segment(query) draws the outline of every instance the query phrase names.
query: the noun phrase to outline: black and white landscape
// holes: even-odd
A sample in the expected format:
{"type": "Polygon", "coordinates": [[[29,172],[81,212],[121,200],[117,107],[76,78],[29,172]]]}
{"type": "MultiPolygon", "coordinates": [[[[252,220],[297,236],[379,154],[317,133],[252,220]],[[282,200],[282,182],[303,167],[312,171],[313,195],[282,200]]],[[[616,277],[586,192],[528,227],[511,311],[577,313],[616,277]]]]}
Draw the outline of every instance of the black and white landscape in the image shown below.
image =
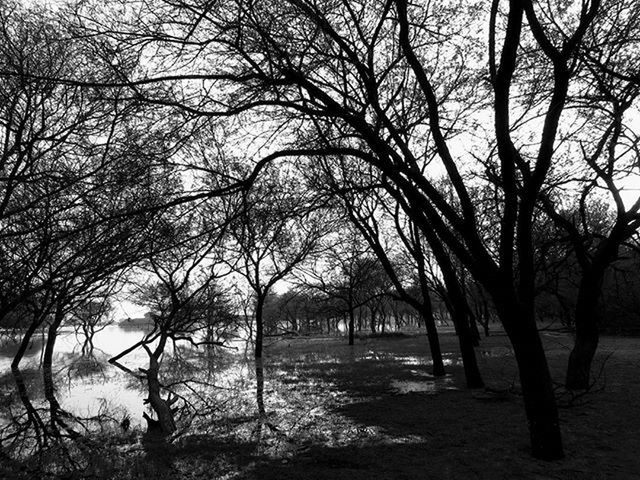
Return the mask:
{"type": "Polygon", "coordinates": [[[640,384],[637,380],[640,350],[640,4],[635,0],[143,0],[4,0],[0,6],[0,478],[25,479],[633,479],[640,475],[640,384]]]}

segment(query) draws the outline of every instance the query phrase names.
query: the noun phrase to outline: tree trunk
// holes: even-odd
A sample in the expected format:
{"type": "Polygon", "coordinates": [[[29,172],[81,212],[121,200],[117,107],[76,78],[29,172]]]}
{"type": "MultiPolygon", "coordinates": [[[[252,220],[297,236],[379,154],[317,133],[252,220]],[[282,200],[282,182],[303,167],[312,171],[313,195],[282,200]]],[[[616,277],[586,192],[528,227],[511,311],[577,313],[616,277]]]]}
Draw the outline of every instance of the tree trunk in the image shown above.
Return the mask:
{"type": "Polygon", "coordinates": [[[55,387],[52,370],[53,357],[55,345],[59,328],[64,318],[64,304],[60,304],[56,309],[54,318],[48,329],[47,338],[42,362],[43,368],[43,381],[45,397],[49,404],[49,411],[50,417],[49,422],[53,436],[60,438],[62,428],[67,436],[75,439],[81,435],[71,427],[64,419],[66,415],[62,409],[55,395],[55,387]]]}
{"type": "Polygon", "coordinates": [[[485,337],[489,337],[490,336],[490,332],[489,325],[490,317],[487,300],[483,298],[482,300],[483,304],[483,319],[482,324],[485,336],[485,337]]]}
{"type": "Polygon", "coordinates": [[[52,427],[55,421],[55,417],[59,408],[59,404],[55,397],[55,389],[52,371],[52,362],[55,344],[57,337],[57,331],[62,322],[64,315],[61,307],[56,309],[53,320],[48,329],[46,344],[44,348],[43,363],[43,381],[45,397],[50,405],[52,427]]]}
{"type": "Polygon", "coordinates": [[[265,298],[262,295],[258,295],[256,303],[255,317],[256,321],[255,342],[255,347],[254,354],[255,358],[261,358],[263,350],[263,339],[264,335],[263,330],[263,310],[265,298]]]}
{"type": "Polygon", "coordinates": [[[533,457],[548,460],[560,459],[564,456],[560,431],[558,413],[553,388],[543,347],[539,337],[536,332],[529,335],[530,339],[523,339],[522,343],[516,342],[514,346],[519,367],[526,412],[529,424],[533,457]]]}
{"type": "Polygon", "coordinates": [[[18,365],[12,363],[11,369],[17,389],[19,397],[25,409],[29,424],[34,429],[35,439],[39,447],[48,444],[48,438],[47,429],[45,423],[31,401],[28,393],[24,377],[18,365]]]}
{"type": "Polygon", "coordinates": [[[371,333],[374,334],[376,333],[376,311],[372,309],[370,309],[370,325],[371,333]]]}
{"type": "Polygon", "coordinates": [[[433,377],[439,377],[443,376],[446,374],[443,361],[440,343],[430,300],[428,296],[423,300],[422,311],[422,318],[424,319],[433,365],[433,377]]]}
{"type": "Polygon", "coordinates": [[[444,274],[447,291],[449,295],[448,307],[450,311],[451,318],[457,335],[468,389],[469,388],[482,388],[485,386],[480,372],[475,353],[473,338],[469,327],[468,308],[466,301],[459,288],[456,279],[444,274]]]}
{"type": "Polygon", "coordinates": [[[477,325],[477,321],[476,317],[470,307],[468,313],[469,322],[471,339],[474,347],[479,346],[480,342],[480,333],[477,325]]]}
{"type": "Polygon", "coordinates": [[[466,380],[468,388],[482,388],[485,386],[478,365],[475,353],[473,338],[469,330],[468,319],[465,310],[454,307],[455,310],[452,316],[455,328],[457,333],[466,380]]]}
{"type": "Polygon", "coordinates": [[[354,326],[355,320],[354,315],[354,311],[353,307],[350,306],[349,311],[348,333],[348,344],[350,345],[354,345],[354,326]]]}
{"type": "Polygon", "coordinates": [[[158,419],[155,424],[148,416],[144,416],[148,423],[148,433],[156,433],[164,436],[172,434],[176,429],[172,404],[175,403],[175,399],[167,398],[166,400],[161,397],[161,389],[159,379],[159,364],[158,359],[163,350],[166,343],[166,337],[162,334],[159,345],[153,353],[145,346],[147,352],[149,357],[149,368],[144,371],[147,380],[148,392],[148,398],[146,402],[150,404],[158,419]]]}
{"type": "Polygon", "coordinates": [[[596,352],[599,341],[598,318],[598,307],[604,271],[592,272],[583,275],[579,288],[575,312],[575,343],[570,355],[566,375],[566,388],[573,390],[589,389],[590,385],[590,377],[591,365],[596,352]]]}
{"type": "Polygon", "coordinates": [[[256,399],[259,417],[262,419],[267,416],[264,403],[264,374],[262,354],[263,352],[263,309],[266,296],[258,295],[255,314],[256,320],[255,360],[256,382],[256,399]]]}
{"type": "Polygon", "coordinates": [[[266,411],[264,401],[264,370],[263,361],[262,357],[256,357],[255,360],[256,384],[256,395],[258,411],[259,417],[262,419],[266,417],[266,411]]]}
{"type": "Polygon", "coordinates": [[[25,332],[19,347],[12,361],[11,366],[12,373],[17,389],[19,397],[25,409],[30,424],[34,429],[36,441],[39,447],[47,444],[48,437],[45,424],[37,410],[32,403],[29,396],[24,377],[20,369],[19,365],[25,354],[32,339],[33,335],[41,322],[34,319],[25,332]]]}
{"type": "Polygon", "coordinates": [[[500,317],[513,346],[518,367],[531,440],[532,453],[534,457],[545,460],[556,460],[564,457],[557,406],[545,353],[535,322],[533,308],[529,309],[515,304],[512,299],[505,299],[512,304],[498,309],[500,317]]]}
{"type": "Polygon", "coordinates": [[[467,313],[468,309],[467,302],[449,255],[445,250],[439,240],[431,230],[427,229],[423,231],[431,247],[436,260],[441,269],[449,301],[447,306],[450,312],[458,338],[465,375],[468,388],[484,388],[484,382],[480,373],[470,332],[467,313]]]}
{"type": "Polygon", "coordinates": [[[34,319],[27,329],[24,333],[19,347],[12,361],[11,365],[12,369],[19,369],[19,365],[25,354],[27,350],[32,339],[33,335],[40,324],[40,322],[34,319]]]}

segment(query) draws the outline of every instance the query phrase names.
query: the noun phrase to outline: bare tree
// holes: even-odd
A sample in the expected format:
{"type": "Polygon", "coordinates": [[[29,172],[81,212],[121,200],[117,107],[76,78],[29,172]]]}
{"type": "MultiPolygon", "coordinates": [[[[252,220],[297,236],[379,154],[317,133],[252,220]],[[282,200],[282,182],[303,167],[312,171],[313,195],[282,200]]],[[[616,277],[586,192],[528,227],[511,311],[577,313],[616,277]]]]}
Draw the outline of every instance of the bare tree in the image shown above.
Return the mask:
{"type": "Polygon", "coordinates": [[[115,88],[98,90],[57,82],[54,77],[71,76],[84,79],[99,72],[101,64],[83,53],[60,24],[42,8],[27,9],[11,2],[0,5],[0,68],[3,80],[0,89],[0,173],[0,316],[6,318],[27,313],[16,329],[20,343],[11,365],[17,391],[24,408],[2,432],[3,444],[15,454],[37,448],[40,454],[50,447],[61,448],[67,460],[75,463],[66,439],[75,439],[88,430],[87,422],[64,410],[57,400],[54,356],[59,330],[78,306],[113,288],[122,272],[140,260],[147,249],[147,240],[156,225],[150,213],[174,186],[166,170],[158,167],[160,149],[164,157],[174,151],[170,131],[161,142],[151,111],[145,122],[132,117],[142,109],[124,98],[122,89],[115,88]],[[43,331],[42,374],[46,406],[34,405],[20,365],[37,330],[43,331]]]}
{"type": "MultiPolygon", "coordinates": [[[[349,345],[354,345],[356,321],[356,313],[362,310],[381,294],[376,285],[388,283],[388,277],[383,273],[380,277],[381,269],[371,250],[351,224],[345,223],[344,220],[334,222],[333,231],[324,238],[321,253],[314,261],[307,264],[298,273],[296,283],[304,291],[324,299],[326,308],[330,310],[332,315],[337,318],[345,318],[345,326],[349,345]]],[[[358,325],[361,327],[361,317],[358,325]]]]}
{"type": "MultiPolygon", "coordinates": [[[[242,117],[249,110],[288,141],[273,142],[267,158],[315,155],[340,155],[362,159],[380,172],[386,188],[434,246],[439,243],[455,256],[491,296],[497,312],[513,345],[520,373],[534,456],[555,459],[563,455],[557,410],[544,350],[537,332],[535,310],[535,260],[532,230],[536,210],[565,136],[568,107],[593,73],[581,59],[581,52],[598,52],[600,42],[591,35],[599,11],[606,11],[618,2],[587,1],[567,8],[565,1],[540,4],[529,1],[478,3],[462,11],[452,4],[413,5],[403,0],[367,2],[293,0],[268,4],[230,0],[212,7],[195,2],[154,2],[149,15],[134,13],[145,21],[134,27],[108,25],[109,36],[120,30],[122,41],[143,51],[159,51],[168,62],[158,62],[157,73],[125,76],[122,85],[177,82],[188,86],[189,95],[149,96],[151,102],[178,106],[196,115],[242,117]],[[490,240],[482,236],[480,215],[473,200],[469,172],[481,167],[491,166],[499,199],[495,235],[490,240]],[[445,173],[457,197],[454,206],[434,178],[433,168],[445,173]],[[206,90],[197,92],[193,81],[202,81],[206,90]],[[470,31],[483,31],[485,42],[470,31]]],[[[604,35],[619,33],[623,44],[633,45],[636,24],[623,29],[627,16],[613,15],[603,25],[604,35]]],[[[105,32],[104,15],[92,22],[83,16],[83,26],[93,33],[105,32]]],[[[624,77],[636,78],[637,73],[621,72],[624,77]]]]}
{"type": "Polygon", "coordinates": [[[237,212],[228,227],[223,257],[228,266],[246,281],[254,297],[252,313],[255,325],[254,354],[256,365],[258,410],[261,420],[265,415],[263,391],[264,380],[262,363],[264,336],[264,308],[266,299],[276,283],[284,279],[313,253],[324,230],[321,226],[318,208],[313,198],[300,191],[300,185],[296,179],[271,167],[258,180],[249,191],[239,197],[230,197],[225,203],[229,212],[237,212]]]}
{"type": "MultiPolygon", "coordinates": [[[[150,307],[153,323],[151,330],[138,342],[112,357],[109,362],[146,382],[148,396],[144,403],[149,404],[157,420],[144,413],[149,433],[158,433],[164,436],[172,435],[177,429],[175,418],[178,408],[176,404],[181,396],[175,390],[169,389],[163,384],[161,376],[162,359],[172,344],[174,357],[180,344],[186,344],[194,347],[222,345],[214,331],[216,326],[232,327],[234,319],[226,313],[227,305],[221,290],[217,284],[226,272],[220,271],[217,259],[212,253],[219,244],[225,226],[224,221],[214,229],[211,223],[205,224],[198,209],[184,206],[165,213],[158,237],[152,240],[147,261],[141,265],[142,270],[137,291],[137,303],[150,307]],[[137,372],[125,366],[121,360],[139,347],[145,350],[149,360],[148,368],[139,367],[137,372]],[[166,399],[161,395],[165,389],[167,393],[166,399]]],[[[198,406],[191,405],[197,415],[198,406]]]]}
{"type": "Polygon", "coordinates": [[[430,249],[428,241],[415,223],[404,214],[398,203],[381,189],[382,180],[376,177],[370,166],[362,165],[359,171],[355,166],[358,162],[353,158],[347,167],[345,159],[338,159],[334,162],[322,162],[324,175],[319,181],[334,195],[342,199],[349,218],[377,256],[394,286],[398,296],[411,305],[422,314],[425,323],[434,365],[434,376],[440,376],[445,374],[430,296],[429,287],[428,270],[441,269],[453,293],[446,295],[459,339],[467,383],[470,388],[479,388],[484,385],[476,362],[466,305],[451,262],[440,245],[436,243],[434,250],[442,253],[436,259],[430,249]],[[391,260],[392,248],[411,259],[413,275],[417,278],[420,295],[415,297],[403,282],[402,275],[391,260]],[[427,265],[428,262],[441,262],[441,266],[427,265]],[[385,220],[394,226],[383,228],[385,220]],[[395,242],[388,240],[396,236],[395,242]]]}
{"type": "Polygon", "coordinates": [[[590,387],[591,364],[598,345],[600,318],[598,305],[606,272],[618,258],[621,247],[632,238],[640,226],[640,199],[637,194],[625,192],[640,173],[638,142],[640,133],[637,128],[638,102],[640,91],[640,79],[637,75],[639,65],[635,55],[629,55],[633,44],[629,33],[639,29],[637,4],[627,2],[603,3],[596,20],[587,31],[589,43],[583,46],[581,57],[589,74],[582,78],[584,84],[577,107],[577,118],[582,127],[566,148],[566,163],[574,169],[564,176],[559,175],[553,191],[543,199],[542,208],[565,233],[581,271],[575,307],[575,344],[570,356],[565,385],[570,389],[585,389],[590,387]],[[572,206],[568,206],[566,196],[577,198],[572,206]],[[570,161],[571,157],[581,159],[578,165],[570,161]],[[608,205],[613,206],[613,212],[607,216],[608,205]],[[619,25],[624,18],[625,28],[620,30],[619,25]]]}
{"type": "Polygon", "coordinates": [[[81,349],[81,356],[92,357],[95,349],[94,341],[95,335],[103,330],[113,323],[113,317],[110,315],[112,306],[108,295],[97,295],[93,298],[90,298],[78,306],[72,314],[74,319],[73,322],[76,333],[76,337],[81,333],[83,339],[81,349]]]}

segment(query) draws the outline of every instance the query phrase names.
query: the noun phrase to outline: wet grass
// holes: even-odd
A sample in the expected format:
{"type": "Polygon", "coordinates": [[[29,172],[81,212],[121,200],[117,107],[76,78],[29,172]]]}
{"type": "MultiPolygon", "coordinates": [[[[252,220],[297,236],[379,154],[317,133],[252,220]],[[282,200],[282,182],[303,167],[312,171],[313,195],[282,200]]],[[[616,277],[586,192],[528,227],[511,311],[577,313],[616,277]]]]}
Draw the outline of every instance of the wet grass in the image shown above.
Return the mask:
{"type": "MultiPolygon", "coordinates": [[[[640,429],[640,386],[636,379],[640,361],[640,347],[635,339],[608,337],[602,339],[595,370],[602,373],[593,392],[572,402],[564,401],[561,416],[567,459],[556,462],[539,462],[530,457],[526,424],[514,358],[505,336],[498,334],[485,339],[476,351],[482,372],[490,388],[504,392],[498,395],[466,390],[455,337],[451,332],[441,335],[448,376],[438,379],[431,376],[431,363],[424,334],[416,333],[408,335],[363,336],[350,348],[342,337],[287,338],[267,346],[265,358],[265,400],[268,418],[259,419],[255,413],[254,388],[250,359],[226,357],[217,375],[235,378],[236,388],[226,393],[228,397],[217,417],[201,423],[169,445],[148,444],[139,430],[119,439],[117,431],[104,439],[94,453],[109,461],[89,468],[75,478],[170,479],[351,479],[633,479],[640,471],[637,434],[640,429]]],[[[566,334],[543,334],[553,378],[561,383],[571,340],[566,334]]],[[[225,390],[209,392],[224,398],[225,390]]]]}

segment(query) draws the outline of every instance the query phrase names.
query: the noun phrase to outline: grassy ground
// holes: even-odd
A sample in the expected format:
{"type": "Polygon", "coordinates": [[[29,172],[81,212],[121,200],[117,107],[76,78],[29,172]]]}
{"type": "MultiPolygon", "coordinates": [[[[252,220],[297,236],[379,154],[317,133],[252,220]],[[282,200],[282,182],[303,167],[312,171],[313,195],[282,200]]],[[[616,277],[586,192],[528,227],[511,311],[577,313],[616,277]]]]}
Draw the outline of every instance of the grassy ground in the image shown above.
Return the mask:
{"type": "MultiPolygon", "coordinates": [[[[425,336],[417,334],[358,339],[356,345],[349,348],[341,338],[298,338],[278,341],[267,348],[265,362],[265,400],[269,416],[261,429],[254,415],[252,382],[249,377],[244,389],[235,393],[244,401],[230,402],[207,433],[186,434],[168,446],[153,444],[134,432],[126,437],[105,439],[103,454],[93,462],[91,469],[74,478],[170,478],[174,480],[202,478],[255,479],[529,479],[640,479],[640,384],[637,380],[640,363],[639,339],[603,337],[596,362],[597,383],[591,393],[573,400],[558,389],[566,459],[558,462],[541,462],[530,458],[526,424],[514,360],[506,337],[500,334],[484,339],[477,350],[480,366],[491,391],[466,391],[454,334],[443,333],[442,342],[449,375],[443,379],[431,378],[425,336]]],[[[562,334],[543,334],[554,381],[562,381],[571,338],[562,334]]],[[[29,474],[13,474],[17,478],[27,478],[29,474]]]]}

